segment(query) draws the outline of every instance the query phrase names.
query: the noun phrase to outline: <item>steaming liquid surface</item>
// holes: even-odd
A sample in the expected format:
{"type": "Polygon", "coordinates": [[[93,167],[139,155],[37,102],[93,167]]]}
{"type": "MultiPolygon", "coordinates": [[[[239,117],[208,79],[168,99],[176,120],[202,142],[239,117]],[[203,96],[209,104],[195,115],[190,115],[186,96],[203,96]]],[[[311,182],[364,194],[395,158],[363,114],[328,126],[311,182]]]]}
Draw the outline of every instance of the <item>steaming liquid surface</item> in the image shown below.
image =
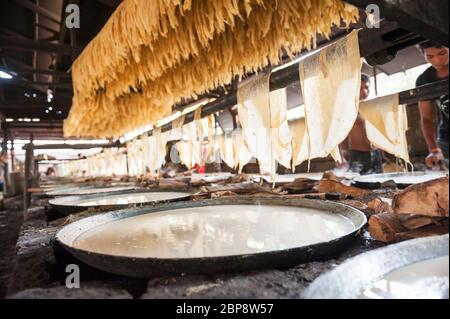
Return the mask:
{"type": "Polygon", "coordinates": [[[449,299],[449,256],[437,258],[420,262],[398,269],[386,275],[384,278],[377,282],[370,288],[363,292],[360,298],[365,299],[449,299]]]}
{"type": "Polygon", "coordinates": [[[332,240],[352,232],[355,226],[351,220],[339,214],[308,208],[284,206],[230,205],[218,205],[202,207],[186,208],[146,214],[125,219],[99,226],[80,235],[73,244],[76,248],[104,254],[134,257],[176,258],[194,258],[248,254],[288,249],[332,240]]]}

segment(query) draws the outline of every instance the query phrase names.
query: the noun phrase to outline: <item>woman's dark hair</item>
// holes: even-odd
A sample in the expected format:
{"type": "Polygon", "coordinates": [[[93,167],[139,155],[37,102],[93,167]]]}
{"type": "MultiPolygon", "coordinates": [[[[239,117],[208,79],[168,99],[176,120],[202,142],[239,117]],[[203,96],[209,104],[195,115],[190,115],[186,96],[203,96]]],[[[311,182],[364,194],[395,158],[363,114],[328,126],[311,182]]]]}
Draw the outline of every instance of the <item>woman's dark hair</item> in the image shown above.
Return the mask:
{"type": "Polygon", "coordinates": [[[367,74],[363,73],[361,73],[361,81],[363,81],[367,83],[370,82],[370,78],[367,74]]]}
{"type": "Polygon", "coordinates": [[[441,48],[445,47],[441,44],[433,41],[427,40],[419,44],[419,46],[423,53],[427,48],[441,48]]]}

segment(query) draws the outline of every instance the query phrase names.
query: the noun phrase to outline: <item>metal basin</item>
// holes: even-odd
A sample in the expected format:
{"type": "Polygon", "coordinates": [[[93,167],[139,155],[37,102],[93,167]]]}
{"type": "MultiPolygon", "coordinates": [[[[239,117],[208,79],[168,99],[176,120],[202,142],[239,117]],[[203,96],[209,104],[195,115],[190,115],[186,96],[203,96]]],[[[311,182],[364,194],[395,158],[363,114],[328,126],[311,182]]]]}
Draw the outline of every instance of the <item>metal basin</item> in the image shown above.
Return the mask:
{"type": "Polygon", "coordinates": [[[440,298],[448,299],[449,293],[449,234],[441,236],[436,236],[411,240],[395,244],[359,255],[348,260],[333,270],[319,277],[309,286],[304,295],[305,298],[318,299],[365,299],[370,298],[383,299],[440,298]]]}
{"type": "Polygon", "coordinates": [[[120,192],[133,191],[137,189],[137,187],[132,185],[108,186],[99,186],[86,185],[82,186],[63,187],[51,190],[46,192],[45,194],[50,197],[65,196],[76,196],[97,194],[104,193],[116,193],[120,192]]]}
{"type": "Polygon", "coordinates": [[[70,214],[83,211],[89,208],[100,208],[106,210],[123,209],[136,206],[154,204],[171,201],[188,200],[191,194],[184,192],[173,192],[153,190],[137,190],[131,189],[126,192],[113,192],[96,194],[81,196],[75,196],[59,197],[49,200],[49,204],[55,209],[64,214],[70,214]]]}
{"type": "Polygon", "coordinates": [[[169,203],[111,212],[86,218],[66,226],[58,232],[56,238],[58,243],[78,259],[96,268],[112,273],[134,277],[148,278],[165,275],[183,274],[202,274],[241,271],[265,268],[284,268],[314,260],[324,260],[338,255],[365,224],[367,220],[364,214],[358,210],[348,206],[332,202],[301,199],[288,199],[280,197],[239,199],[233,198],[169,203]],[[312,233],[311,238],[306,235],[312,233]]]}
{"type": "Polygon", "coordinates": [[[363,188],[376,189],[382,187],[382,184],[389,181],[393,181],[397,186],[399,188],[405,188],[411,185],[425,182],[443,177],[448,176],[448,172],[440,171],[431,171],[427,172],[404,172],[394,173],[378,174],[364,175],[358,176],[353,179],[353,185],[359,187],[363,188]]]}

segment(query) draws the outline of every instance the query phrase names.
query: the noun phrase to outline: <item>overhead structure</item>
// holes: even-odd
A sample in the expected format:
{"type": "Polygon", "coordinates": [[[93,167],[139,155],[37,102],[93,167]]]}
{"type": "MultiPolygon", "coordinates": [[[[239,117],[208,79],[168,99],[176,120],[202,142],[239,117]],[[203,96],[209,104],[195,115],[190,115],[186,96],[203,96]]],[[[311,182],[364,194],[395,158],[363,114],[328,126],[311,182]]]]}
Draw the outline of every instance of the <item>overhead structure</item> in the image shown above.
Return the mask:
{"type": "Polygon", "coordinates": [[[316,44],[316,35],[329,36],[333,26],[347,26],[358,19],[358,9],[339,0],[324,1],[296,0],[250,0],[240,1],[232,0],[204,1],[162,0],[152,1],[126,0],[117,9],[100,33],[85,49],[74,63],[72,68],[74,91],[73,105],[64,126],[65,136],[115,137],[134,129],[153,122],[169,114],[173,105],[186,99],[193,98],[217,87],[230,84],[234,78],[259,70],[270,64],[278,64],[283,53],[293,55],[305,48],[311,48],[316,44]]]}
{"type": "Polygon", "coordinates": [[[0,112],[3,121],[2,126],[6,128],[0,132],[1,138],[6,130],[9,139],[29,139],[31,133],[36,140],[63,139],[63,120],[67,117],[72,101],[73,96],[70,70],[73,60],[101,29],[121,0],[84,1],[72,0],[46,1],[10,0],[1,2],[0,19],[0,112]],[[83,27],[76,29],[66,28],[67,4],[74,4],[78,6],[83,27]]]}

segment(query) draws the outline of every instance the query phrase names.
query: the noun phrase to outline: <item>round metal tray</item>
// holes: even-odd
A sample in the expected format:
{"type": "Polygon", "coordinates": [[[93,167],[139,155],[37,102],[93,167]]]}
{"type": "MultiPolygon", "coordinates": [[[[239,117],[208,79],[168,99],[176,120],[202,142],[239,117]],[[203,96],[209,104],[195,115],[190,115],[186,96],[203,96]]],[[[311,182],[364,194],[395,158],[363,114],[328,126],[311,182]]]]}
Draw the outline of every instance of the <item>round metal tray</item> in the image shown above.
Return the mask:
{"type": "Polygon", "coordinates": [[[288,199],[280,197],[271,197],[269,198],[260,198],[242,199],[232,198],[169,203],[111,212],[86,218],[68,225],[59,231],[56,237],[57,242],[70,253],[83,262],[104,271],[132,277],[149,278],[165,275],[183,274],[201,274],[243,271],[265,268],[286,268],[313,260],[323,260],[335,257],[353,240],[356,234],[367,222],[366,216],[357,209],[342,204],[326,201],[299,199],[288,199]],[[100,253],[75,247],[76,239],[87,232],[103,225],[146,214],[183,209],[217,205],[263,205],[301,207],[317,209],[323,213],[338,214],[352,224],[351,231],[333,240],[320,242],[305,246],[247,254],[190,258],[177,258],[131,257],[100,253]]]}
{"type": "Polygon", "coordinates": [[[192,193],[182,192],[174,192],[155,190],[144,190],[146,189],[136,190],[134,188],[124,192],[113,192],[79,196],[73,196],[59,197],[49,200],[49,204],[55,209],[61,213],[66,215],[83,211],[89,208],[100,208],[106,210],[116,210],[145,205],[185,200],[189,199],[192,193]],[[154,199],[150,198],[152,194],[155,194],[154,199]],[[164,192],[167,196],[161,196],[164,192]],[[165,197],[158,199],[155,197],[165,197]],[[148,198],[141,198],[143,197],[150,197],[148,198]]]}
{"type": "Polygon", "coordinates": [[[133,191],[137,189],[137,187],[132,185],[108,186],[97,186],[87,185],[85,186],[63,187],[52,190],[45,193],[45,195],[50,197],[67,196],[77,196],[97,194],[106,193],[113,193],[133,191]]]}
{"type": "MultiPolygon", "coordinates": [[[[346,261],[331,271],[317,278],[308,288],[302,296],[309,299],[346,299],[369,298],[364,296],[364,292],[371,288],[378,282],[394,271],[422,262],[444,257],[448,258],[449,252],[449,235],[421,238],[407,241],[374,250],[354,257],[346,261]]],[[[448,277],[447,279],[447,293],[448,295],[448,277]]]]}
{"type": "Polygon", "coordinates": [[[448,176],[448,172],[438,171],[430,171],[428,172],[404,172],[392,173],[378,174],[364,175],[358,176],[353,179],[353,185],[361,188],[376,189],[382,187],[382,184],[392,180],[400,189],[405,188],[414,184],[422,183],[431,180],[443,177],[448,176]]]}

